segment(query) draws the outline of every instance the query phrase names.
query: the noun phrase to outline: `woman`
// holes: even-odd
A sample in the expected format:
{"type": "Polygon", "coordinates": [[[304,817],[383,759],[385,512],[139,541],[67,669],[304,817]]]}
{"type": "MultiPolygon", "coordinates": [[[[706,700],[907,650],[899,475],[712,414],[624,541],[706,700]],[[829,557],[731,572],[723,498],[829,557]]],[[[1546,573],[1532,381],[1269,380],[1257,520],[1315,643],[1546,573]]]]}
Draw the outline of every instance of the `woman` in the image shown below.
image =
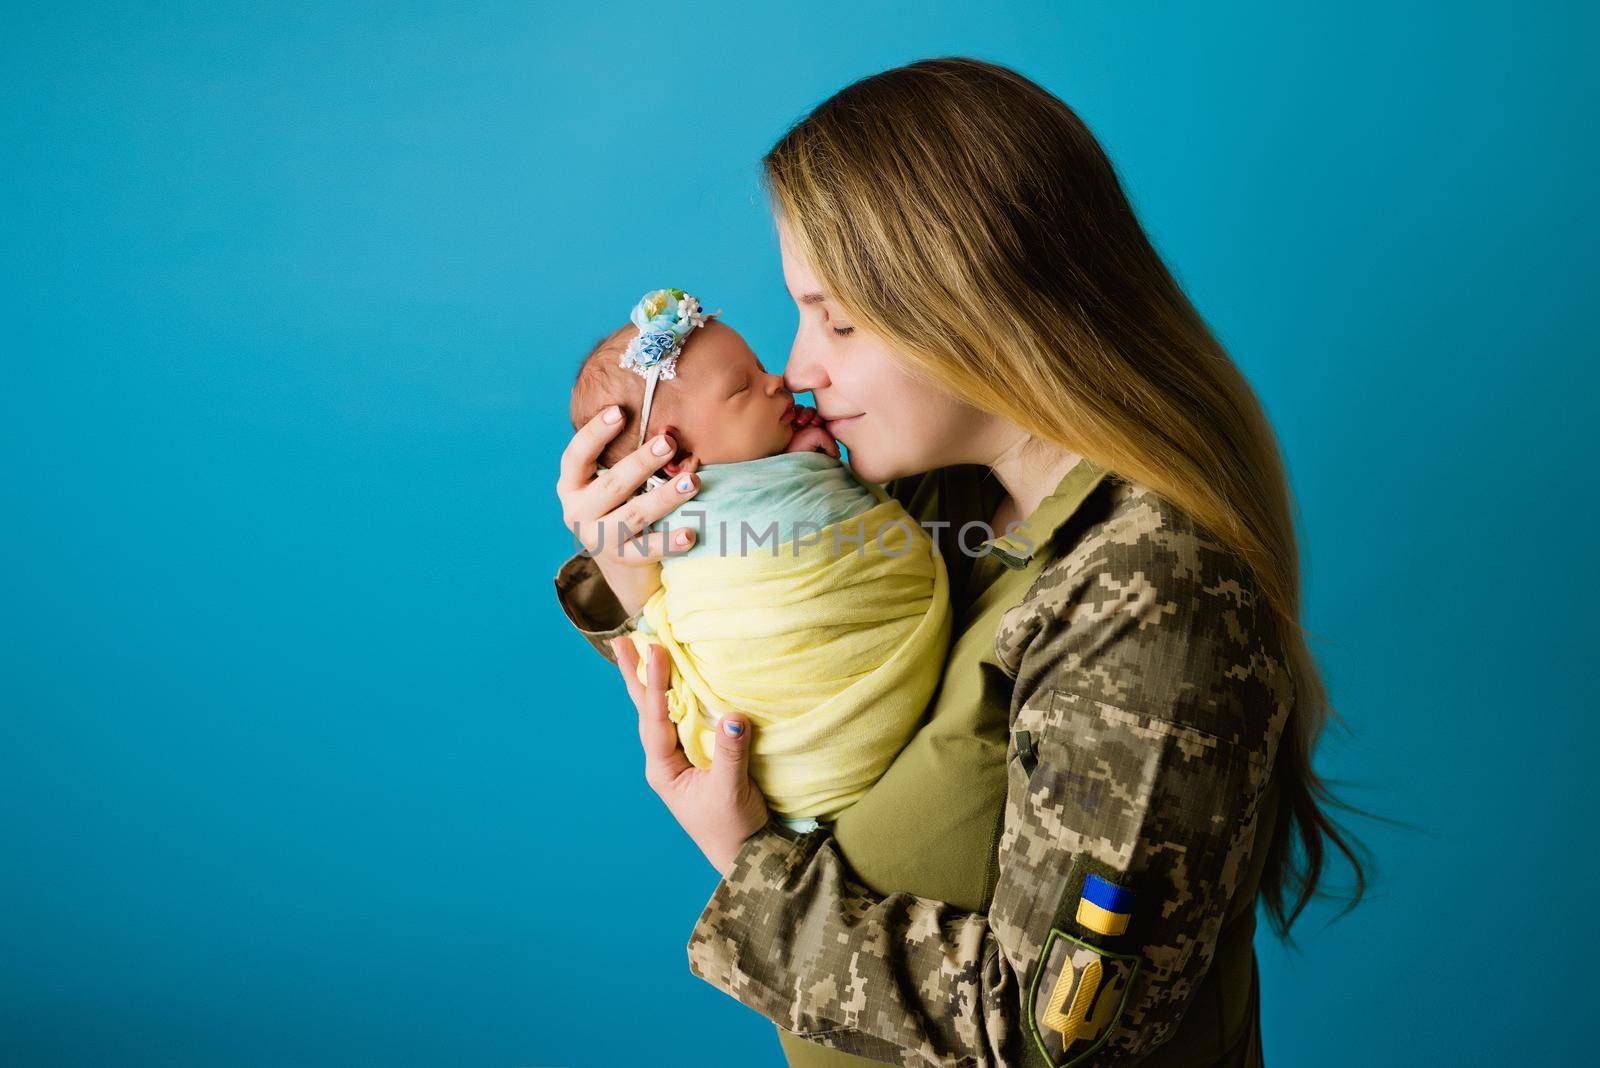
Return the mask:
{"type": "MultiPolygon", "coordinates": [[[[936,534],[948,566],[956,625],[942,684],[922,729],[879,783],[831,827],[798,834],[770,818],[747,772],[748,732],[720,734],[712,770],[690,767],[665,716],[666,657],[652,662],[642,687],[626,631],[657,580],[652,568],[671,547],[654,534],[647,553],[576,555],[555,579],[570,619],[620,669],[639,710],[647,778],[723,876],[689,940],[691,970],[777,1022],[790,1063],[1257,1065],[1261,1060],[1253,932],[1258,901],[1282,936],[1317,887],[1327,844],[1356,861],[1321,806],[1329,799],[1310,762],[1327,701],[1299,625],[1298,559],[1285,477],[1272,432],[1253,393],[1150,246],[1097,142],[1068,106],[1016,72],[981,61],[941,58],[886,71],[845,88],[790,129],[764,159],[788,286],[801,311],[785,384],[812,396],[861,477],[882,483],[936,534]]],[[[596,478],[594,460],[616,429],[597,416],[567,447],[558,488],[567,521],[590,547],[600,528],[638,531],[693,495],[671,484],[630,496],[674,451],[670,438],[596,478]]]]}

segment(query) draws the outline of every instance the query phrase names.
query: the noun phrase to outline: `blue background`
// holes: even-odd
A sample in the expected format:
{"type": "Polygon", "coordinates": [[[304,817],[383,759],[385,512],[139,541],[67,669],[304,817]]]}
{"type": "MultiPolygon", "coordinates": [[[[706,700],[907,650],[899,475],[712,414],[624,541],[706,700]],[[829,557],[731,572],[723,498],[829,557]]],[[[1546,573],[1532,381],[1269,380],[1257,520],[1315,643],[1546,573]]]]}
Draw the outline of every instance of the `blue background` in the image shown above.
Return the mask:
{"type": "Polygon", "coordinates": [[[774,369],[784,363],[795,320],[756,176],[760,153],[804,110],[856,77],[918,57],[965,53],[1013,65],[1068,100],[1106,145],[1153,240],[1261,392],[1280,433],[1304,515],[1310,624],[1349,732],[1331,731],[1321,762],[1350,800],[1417,827],[1355,822],[1381,865],[1370,903],[1334,925],[1322,907],[1301,926],[1298,956],[1260,938],[1269,1063],[1562,1063],[1579,1058],[1593,984],[1596,516],[1585,446],[1595,413],[1594,14],[1573,3],[894,4],[343,4],[10,4],[0,38],[3,176],[0,601],[0,1061],[8,1065],[779,1065],[772,1026],[687,972],[684,941],[717,878],[643,782],[633,711],[614,672],[566,627],[549,583],[571,545],[552,492],[575,361],[648,287],[682,284],[720,306],[774,369]]]}

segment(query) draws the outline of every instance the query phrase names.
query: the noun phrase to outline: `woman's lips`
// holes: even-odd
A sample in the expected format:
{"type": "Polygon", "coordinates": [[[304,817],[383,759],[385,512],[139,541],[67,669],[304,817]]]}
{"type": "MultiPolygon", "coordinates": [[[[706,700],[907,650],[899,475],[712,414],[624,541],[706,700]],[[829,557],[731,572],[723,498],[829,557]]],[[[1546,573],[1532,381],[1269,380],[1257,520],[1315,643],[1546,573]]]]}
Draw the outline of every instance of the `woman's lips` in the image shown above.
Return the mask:
{"type": "Polygon", "coordinates": [[[853,420],[860,417],[862,413],[858,413],[854,415],[835,417],[831,418],[827,417],[823,417],[823,425],[830,435],[837,437],[837,428],[848,425],[853,420]]]}

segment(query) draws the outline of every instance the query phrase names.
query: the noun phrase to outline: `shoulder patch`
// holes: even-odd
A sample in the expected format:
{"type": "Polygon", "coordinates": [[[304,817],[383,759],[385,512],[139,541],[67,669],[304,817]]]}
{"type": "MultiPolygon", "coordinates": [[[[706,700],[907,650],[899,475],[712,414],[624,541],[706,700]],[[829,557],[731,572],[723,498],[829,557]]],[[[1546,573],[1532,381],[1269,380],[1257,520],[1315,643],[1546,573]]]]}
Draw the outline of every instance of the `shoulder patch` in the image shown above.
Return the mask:
{"type": "Polygon", "coordinates": [[[1133,891],[1113,883],[1097,874],[1089,873],[1086,877],[1076,913],[1077,922],[1100,935],[1107,936],[1121,935],[1126,931],[1136,897],[1133,891]]]}
{"type": "Polygon", "coordinates": [[[1051,1068],[1065,1068],[1077,1064],[1099,1049],[1124,1013],[1141,961],[1138,957],[1112,953],[1081,941],[1052,927],[1034,974],[1027,1002],[1027,1029],[1051,1068]]]}

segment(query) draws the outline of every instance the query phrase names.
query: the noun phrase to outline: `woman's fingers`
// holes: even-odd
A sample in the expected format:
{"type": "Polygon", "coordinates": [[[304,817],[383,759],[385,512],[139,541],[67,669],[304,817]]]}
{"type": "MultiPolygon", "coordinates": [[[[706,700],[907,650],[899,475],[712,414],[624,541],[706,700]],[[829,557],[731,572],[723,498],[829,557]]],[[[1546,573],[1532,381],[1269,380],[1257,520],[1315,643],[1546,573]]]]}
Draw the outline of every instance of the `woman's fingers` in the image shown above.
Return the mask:
{"type": "Polygon", "coordinates": [[[586,487],[593,477],[598,459],[607,443],[619,432],[623,422],[621,410],[612,404],[596,413],[573,435],[561,456],[557,488],[560,495],[574,494],[586,487]],[[613,417],[614,421],[608,422],[608,417],[613,417]]]}
{"type": "Polygon", "coordinates": [[[638,680],[637,675],[638,657],[633,641],[626,635],[615,637],[610,643],[617,658],[617,665],[624,679],[628,692],[636,707],[636,714],[642,710],[644,698],[643,686],[638,680]]]}
{"type": "Polygon", "coordinates": [[[645,442],[592,482],[588,491],[596,498],[591,502],[596,514],[604,514],[615,510],[627,501],[652,473],[671,460],[677,446],[675,440],[668,434],[658,434],[645,442]]]}
{"type": "Polygon", "coordinates": [[[618,546],[609,537],[598,553],[617,556],[618,562],[629,565],[658,561],[665,557],[683,553],[694,546],[697,533],[691,526],[664,531],[654,532],[641,538],[627,538],[618,546]]]}
{"type": "Polygon", "coordinates": [[[557,490],[563,504],[564,520],[587,552],[597,556],[604,553],[626,564],[648,563],[694,546],[695,530],[681,536],[669,523],[666,530],[638,538],[646,528],[657,523],[699,490],[700,480],[693,472],[699,463],[691,457],[685,461],[685,469],[644,495],[636,492],[649,476],[671,461],[678,447],[669,429],[630,453],[615,466],[596,475],[598,458],[621,424],[606,424],[605,416],[614,406],[598,413],[574,434],[563,453],[557,490]]]}
{"type": "Polygon", "coordinates": [[[666,694],[670,685],[671,667],[669,655],[661,645],[651,644],[647,651],[647,681],[639,721],[641,743],[646,759],[646,780],[658,794],[662,794],[683,771],[693,766],[680,747],[676,727],[668,716],[666,694]]]}
{"type": "Polygon", "coordinates": [[[666,523],[663,530],[654,532],[641,539],[634,540],[641,531],[666,517],[684,501],[695,495],[700,486],[699,475],[685,471],[646,493],[629,498],[618,508],[600,519],[598,544],[591,546],[591,552],[612,551],[631,563],[684,551],[692,546],[698,530],[695,523],[666,523]],[[648,550],[641,555],[641,548],[648,550]]]}

